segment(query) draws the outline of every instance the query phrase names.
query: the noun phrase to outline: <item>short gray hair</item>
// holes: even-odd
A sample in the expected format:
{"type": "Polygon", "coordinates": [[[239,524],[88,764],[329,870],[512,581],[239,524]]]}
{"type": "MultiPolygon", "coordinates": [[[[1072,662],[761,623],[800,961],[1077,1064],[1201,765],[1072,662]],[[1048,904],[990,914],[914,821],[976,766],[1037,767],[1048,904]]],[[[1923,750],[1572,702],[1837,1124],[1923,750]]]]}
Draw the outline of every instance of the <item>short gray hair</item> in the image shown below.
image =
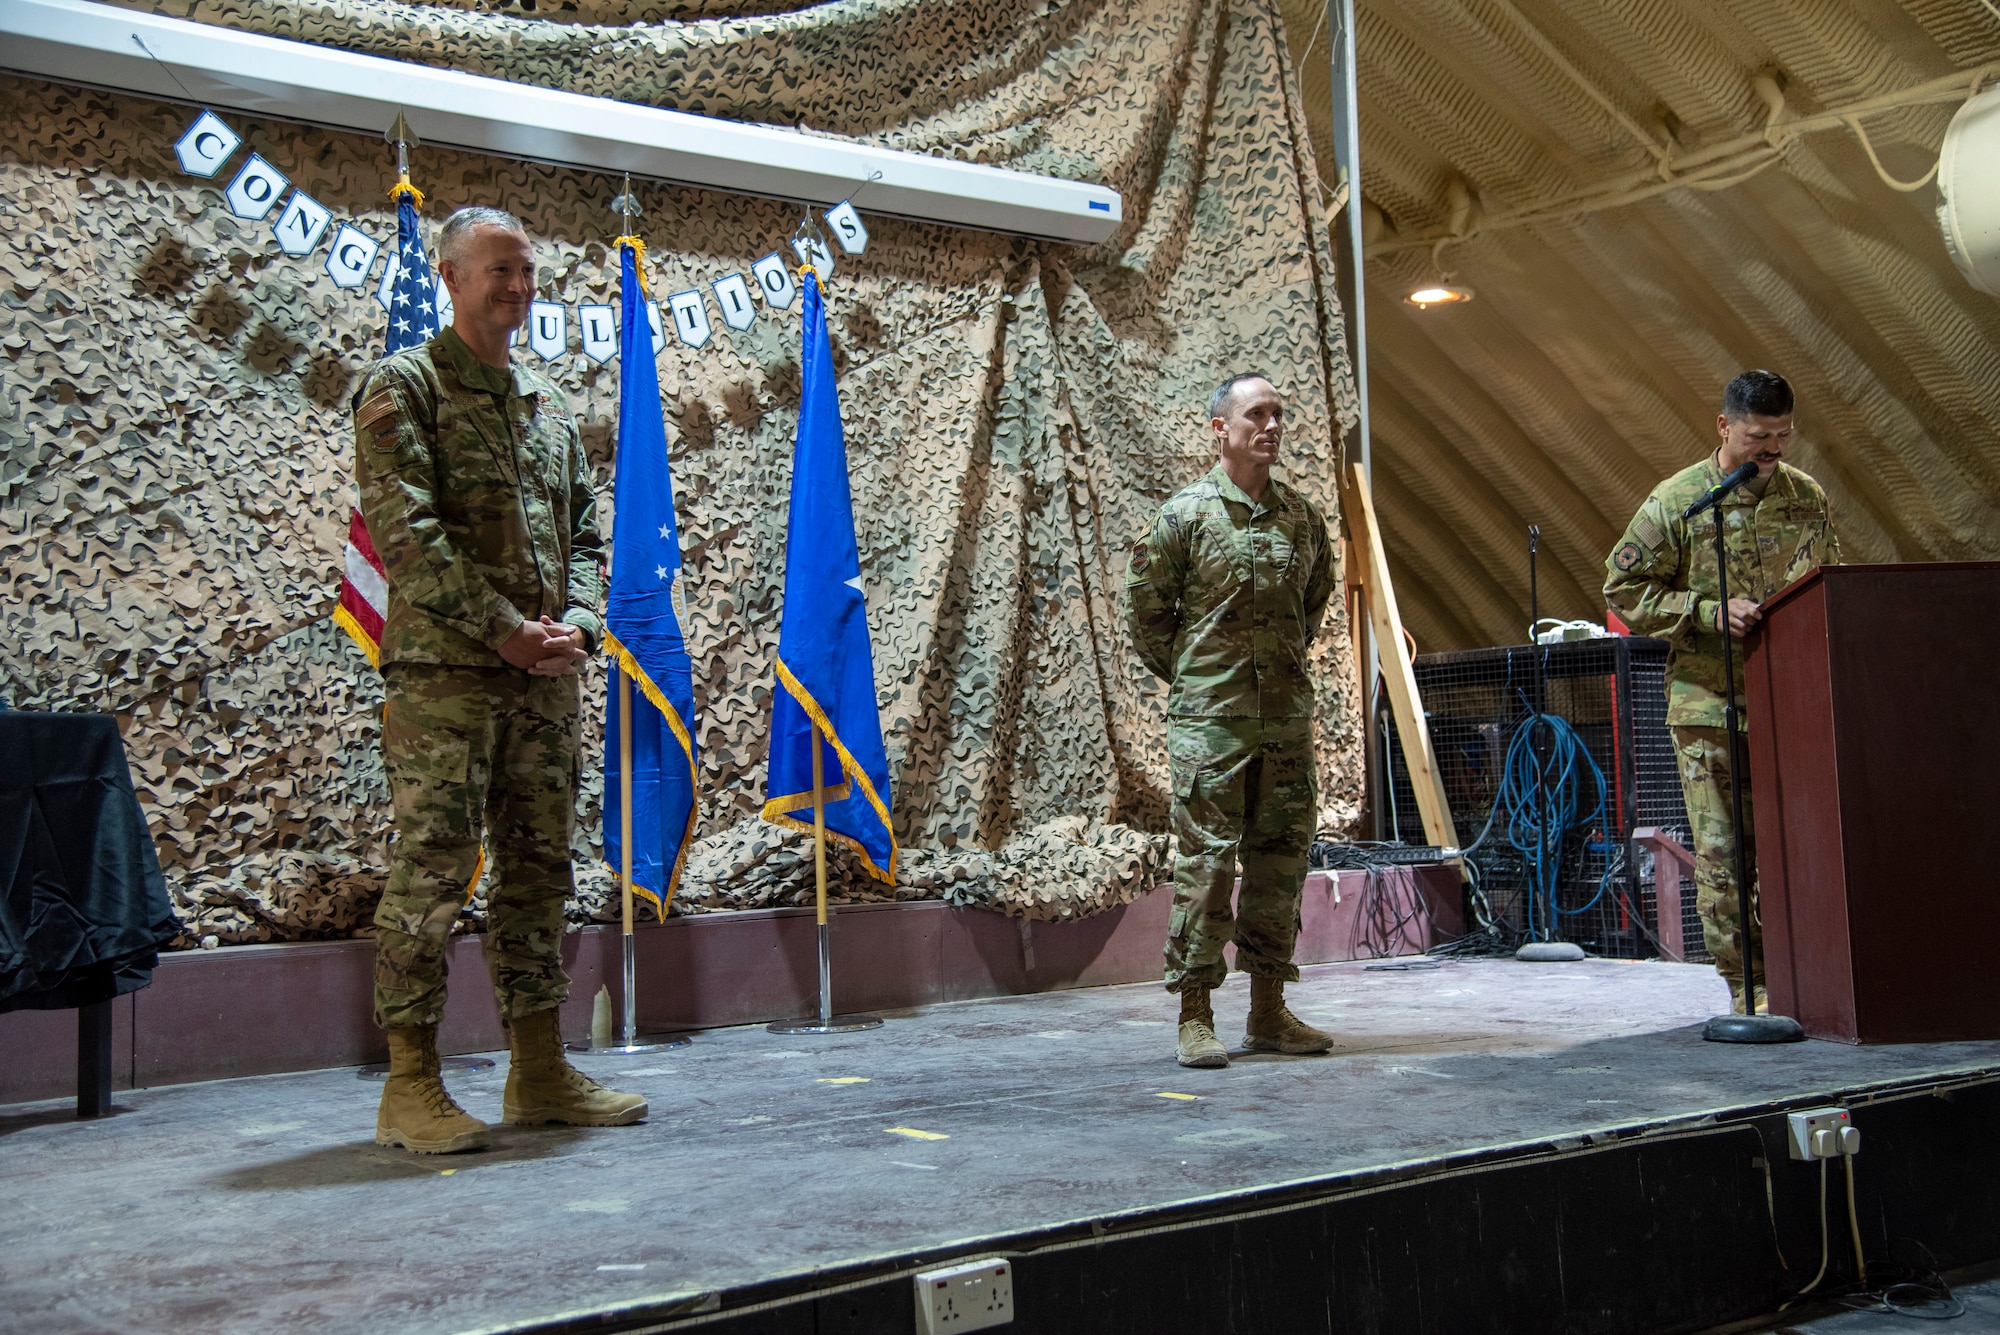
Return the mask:
{"type": "Polygon", "coordinates": [[[1210,419],[1223,417],[1238,386],[1248,380],[1263,380],[1267,383],[1271,383],[1269,377],[1260,372],[1253,371],[1235,374],[1223,381],[1212,393],[1209,400],[1209,415],[1210,419]]]}
{"type": "Polygon", "coordinates": [[[493,226],[524,234],[526,230],[521,221],[512,214],[500,209],[482,206],[467,206],[454,211],[443,224],[438,243],[438,257],[441,262],[448,260],[456,262],[458,254],[479,226],[493,226]]]}

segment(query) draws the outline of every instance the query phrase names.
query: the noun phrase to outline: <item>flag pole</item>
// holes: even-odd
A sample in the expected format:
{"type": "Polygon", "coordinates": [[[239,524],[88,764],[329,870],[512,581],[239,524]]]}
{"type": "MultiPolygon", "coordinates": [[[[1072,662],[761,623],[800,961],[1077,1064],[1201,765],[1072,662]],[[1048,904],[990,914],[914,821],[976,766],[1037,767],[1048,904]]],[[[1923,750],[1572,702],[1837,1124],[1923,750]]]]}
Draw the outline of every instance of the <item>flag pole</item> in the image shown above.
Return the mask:
{"type": "Polygon", "coordinates": [[[816,721],[812,729],[812,757],[819,994],[819,1020],[822,1027],[830,1026],[832,1018],[830,969],[830,946],[827,904],[826,849],[824,813],[822,735],[816,721]]]}
{"type": "Polygon", "coordinates": [[[768,1032],[781,1034],[840,1033],[877,1028],[884,1023],[879,1017],[862,1014],[834,1015],[832,1004],[830,945],[830,922],[827,897],[825,795],[823,753],[824,733],[815,720],[811,728],[818,979],[818,1015],[794,1020],[781,1020],[767,1025],[768,1032]]]}
{"type": "MultiPolygon", "coordinates": [[[[691,1041],[686,1034],[656,1034],[643,1041],[637,1035],[636,956],[633,860],[633,813],[632,674],[614,657],[610,669],[617,679],[619,788],[621,947],[622,996],[621,1020],[616,1040],[599,1048],[593,1039],[566,1045],[572,1050],[639,1054],[686,1046],[691,1041]]],[[[643,244],[637,241],[633,223],[640,214],[628,172],[622,180],[620,193],[611,202],[611,209],[621,217],[622,229],[616,250],[628,241],[635,246],[638,258],[643,258],[643,244]]],[[[666,898],[657,901],[659,920],[664,924],[666,898]]],[[[627,302],[643,299],[643,292],[624,294],[627,302]]],[[[662,886],[663,897],[669,887],[662,886]]]]}
{"type": "Polygon", "coordinates": [[[631,704],[630,677],[620,666],[616,671],[619,687],[620,718],[619,722],[622,933],[623,997],[621,1035],[624,1047],[631,1048],[636,1038],[636,982],[632,869],[632,789],[631,704]]]}
{"type": "MultiPolygon", "coordinates": [[[[830,922],[827,898],[825,788],[823,749],[829,741],[821,716],[813,709],[810,730],[818,973],[818,1015],[770,1023],[766,1030],[776,1034],[839,1033],[877,1028],[884,1022],[878,1017],[864,1014],[833,1014],[831,975],[830,922]]],[[[794,235],[794,245],[809,241],[831,250],[809,208],[794,235]]]]}
{"type": "Polygon", "coordinates": [[[686,1034],[653,1035],[642,1041],[637,1037],[636,1010],[636,955],[632,837],[632,787],[631,678],[614,659],[611,669],[617,680],[619,724],[619,777],[621,929],[622,1005],[619,1032],[613,1042],[598,1046],[593,1038],[566,1044],[570,1051],[633,1054],[655,1052],[688,1045],[691,1040],[686,1034]]]}

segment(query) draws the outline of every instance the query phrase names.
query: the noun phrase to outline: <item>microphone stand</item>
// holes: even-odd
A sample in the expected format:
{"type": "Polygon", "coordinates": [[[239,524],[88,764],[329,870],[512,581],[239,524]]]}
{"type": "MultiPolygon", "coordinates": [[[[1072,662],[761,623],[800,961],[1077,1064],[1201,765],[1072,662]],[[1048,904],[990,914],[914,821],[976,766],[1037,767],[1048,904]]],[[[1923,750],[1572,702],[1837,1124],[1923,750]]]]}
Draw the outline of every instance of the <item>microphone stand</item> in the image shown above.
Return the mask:
{"type": "Polygon", "coordinates": [[[1531,753],[1536,759],[1536,805],[1537,839],[1534,883],[1531,890],[1530,905],[1541,907],[1544,915],[1539,937],[1531,930],[1531,938],[1554,942],[1558,937],[1555,892],[1551,881],[1546,904],[1542,904],[1544,883],[1549,881],[1546,873],[1549,805],[1548,795],[1549,759],[1539,745],[1545,727],[1546,697],[1545,664],[1538,638],[1539,607],[1538,596],[1538,549],[1540,533],[1539,525],[1528,525],[1531,610],[1529,645],[1534,668],[1534,719],[1530,735],[1531,753]]]}
{"type": "Polygon", "coordinates": [[[1731,781],[1733,849],[1744,1015],[1730,1013],[1711,1018],[1703,1027],[1705,1041],[1735,1043],[1777,1043],[1803,1041],[1806,1035],[1797,1020],[1785,1016],[1756,1014],[1752,977],[1751,910],[1744,838],[1743,790],[1746,778],[1736,697],[1733,637],[1729,622],[1729,593],[1721,509],[1722,495],[1716,495],[1711,506],[1725,668],[1725,714],[1731,781]]]}

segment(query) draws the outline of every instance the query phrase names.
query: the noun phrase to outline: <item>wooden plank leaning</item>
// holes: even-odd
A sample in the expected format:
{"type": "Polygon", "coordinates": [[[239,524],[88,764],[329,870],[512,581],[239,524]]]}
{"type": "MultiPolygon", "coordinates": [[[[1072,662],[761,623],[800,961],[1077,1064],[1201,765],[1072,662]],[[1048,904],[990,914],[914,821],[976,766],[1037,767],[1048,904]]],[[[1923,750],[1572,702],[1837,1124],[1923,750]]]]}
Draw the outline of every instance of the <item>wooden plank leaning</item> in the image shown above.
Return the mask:
{"type": "Polygon", "coordinates": [[[1367,476],[1358,463],[1352,463],[1343,479],[1343,501],[1351,547],[1349,555],[1358,561],[1361,583],[1382,665],[1382,671],[1427,840],[1432,845],[1455,850],[1460,847],[1429,732],[1386,561],[1367,476]]]}

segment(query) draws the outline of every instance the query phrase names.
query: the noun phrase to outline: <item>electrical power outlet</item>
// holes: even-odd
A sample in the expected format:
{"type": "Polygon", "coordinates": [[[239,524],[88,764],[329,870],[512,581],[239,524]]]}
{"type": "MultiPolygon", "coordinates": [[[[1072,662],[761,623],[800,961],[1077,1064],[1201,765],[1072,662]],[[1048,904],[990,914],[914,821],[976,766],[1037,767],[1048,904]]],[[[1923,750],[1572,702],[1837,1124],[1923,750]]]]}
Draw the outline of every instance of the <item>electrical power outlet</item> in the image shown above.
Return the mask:
{"type": "Polygon", "coordinates": [[[1006,1259],[986,1258],[918,1274],[914,1280],[917,1335],[940,1335],[981,1330],[1012,1324],[1014,1317],[1011,1265],[1006,1259]]]}
{"type": "Polygon", "coordinates": [[[1823,1108],[1788,1114],[1787,1122],[1790,1157],[1796,1160],[1830,1159],[1858,1153],[1860,1146],[1860,1131],[1852,1125],[1849,1111],[1839,1108],[1823,1108]]]}

